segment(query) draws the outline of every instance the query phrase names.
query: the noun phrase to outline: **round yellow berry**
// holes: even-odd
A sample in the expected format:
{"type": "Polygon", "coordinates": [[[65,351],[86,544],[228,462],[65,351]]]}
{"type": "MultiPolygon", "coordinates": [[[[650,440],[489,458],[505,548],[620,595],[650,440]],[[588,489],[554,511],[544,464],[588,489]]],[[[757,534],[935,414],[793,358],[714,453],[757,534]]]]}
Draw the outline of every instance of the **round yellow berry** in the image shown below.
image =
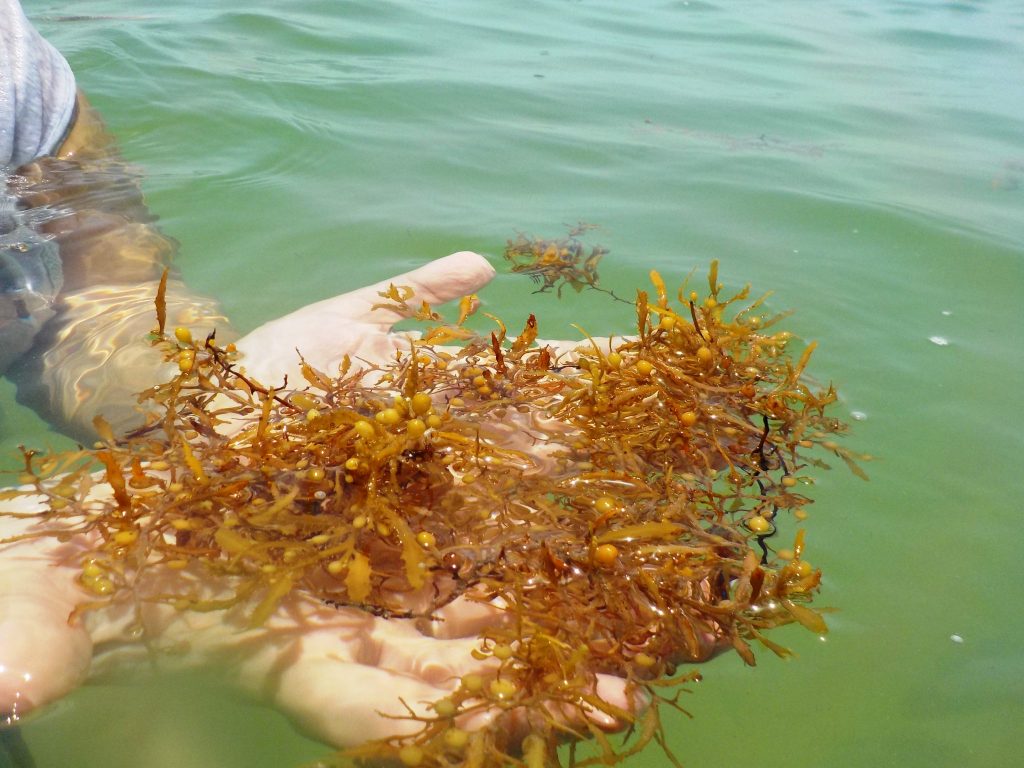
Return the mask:
{"type": "Polygon", "coordinates": [[[178,356],[178,367],[181,372],[186,373],[191,371],[195,362],[195,353],[192,349],[181,350],[178,356]]]}
{"type": "Polygon", "coordinates": [[[482,690],[484,682],[483,678],[477,674],[467,674],[461,678],[461,686],[471,693],[477,693],[482,690]]]}
{"type": "Polygon", "coordinates": [[[492,650],[492,655],[496,658],[503,661],[512,657],[513,651],[509,645],[505,644],[498,644],[492,650]]]}
{"type": "Polygon", "coordinates": [[[399,751],[398,756],[403,765],[408,766],[408,768],[414,768],[422,763],[424,758],[424,753],[422,748],[416,745],[411,744],[402,747],[399,751]]]}
{"type": "Polygon", "coordinates": [[[432,706],[436,714],[441,717],[451,717],[455,715],[457,711],[457,705],[449,698],[444,698],[434,703],[432,706]]]}
{"type": "Polygon", "coordinates": [[[113,538],[115,543],[119,545],[129,545],[134,543],[138,538],[139,534],[137,530],[123,530],[116,533],[113,538]]]}
{"type": "Polygon", "coordinates": [[[594,559],[597,564],[603,567],[609,567],[615,564],[619,555],[619,550],[614,544],[601,544],[594,551],[594,559]]]}
{"type": "Polygon", "coordinates": [[[432,404],[432,400],[430,396],[424,393],[416,393],[411,400],[411,407],[413,412],[418,415],[423,415],[430,411],[432,404]]]}
{"type": "Polygon", "coordinates": [[[506,700],[514,696],[517,691],[517,687],[515,683],[509,680],[503,679],[495,679],[490,684],[489,688],[493,696],[500,700],[506,700]]]}
{"type": "Polygon", "coordinates": [[[444,732],[443,739],[445,746],[453,750],[460,750],[464,748],[468,742],[469,738],[469,734],[465,731],[455,727],[451,727],[444,732]]]}
{"type": "Polygon", "coordinates": [[[377,421],[386,426],[391,426],[397,424],[402,418],[400,412],[394,408],[387,408],[377,413],[375,417],[377,421]]]}
{"type": "Polygon", "coordinates": [[[771,523],[764,517],[760,515],[755,515],[747,520],[746,524],[749,529],[756,534],[764,534],[771,530],[771,523]]]}

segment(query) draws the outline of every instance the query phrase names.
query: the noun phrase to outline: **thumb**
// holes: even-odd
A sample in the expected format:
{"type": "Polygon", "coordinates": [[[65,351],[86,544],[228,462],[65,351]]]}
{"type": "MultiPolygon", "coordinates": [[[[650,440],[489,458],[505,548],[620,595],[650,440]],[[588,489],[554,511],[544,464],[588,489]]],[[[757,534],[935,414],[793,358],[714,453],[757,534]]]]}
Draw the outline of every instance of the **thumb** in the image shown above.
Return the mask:
{"type": "MultiPolygon", "coordinates": [[[[377,337],[368,331],[379,330],[382,339],[392,325],[418,309],[421,303],[439,304],[477,291],[489,282],[495,274],[493,267],[479,254],[463,251],[435,260],[415,270],[375,284],[309,305],[259,327],[237,342],[237,348],[245,357],[247,370],[257,378],[271,380],[298,371],[294,352],[297,346],[311,364],[328,369],[346,353],[380,358],[380,349],[371,348],[377,337]],[[392,285],[412,288],[414,295],[410,300],[409,312],[373,307],[388,302],[380,295],[392,285]],[[343,330],[355,331],[355,335],[347,341],[336,335],[343,330]]],[[[394,347],[385,346],[383,356],[389,355],[394,347]]]]}
{"type": "Polygon", "coordinates": [[[408,287],[414,291],[410,306],[414,313],[423,301],[433,304],[440,304],[478,291],[493,278],[495,271],[485,258],[473,252],[462,251],[435,260],[407,273],[309,305],[267,325],[285,323],[297,330],[308,328],[314,330],[322,328],[324,324],[339,321],[352,321],[379,324],[386,330],[392,325],[410,314],[395,310],[373,307],[387,302],[380,294],[388,290],[389,286],[408,287]]]}
{"type": "Polygon", "coordinates": [[[386,302],[379,294],[386,291],[391,286],[412,288],[413,293],[410,306],[414,313],[424,301],[432,305],[438,305],[474,293],[484,287],[495,276],[495,270],[481,255],[468,251],[461,251],[433,261],[415,270],[358,290],[343,297],[349,301],[355,317],[362,317],[366,322],[379,323],[387,328],[409,315],[401,311],[381,308],[372,309],[373,305],[386,302]]]}

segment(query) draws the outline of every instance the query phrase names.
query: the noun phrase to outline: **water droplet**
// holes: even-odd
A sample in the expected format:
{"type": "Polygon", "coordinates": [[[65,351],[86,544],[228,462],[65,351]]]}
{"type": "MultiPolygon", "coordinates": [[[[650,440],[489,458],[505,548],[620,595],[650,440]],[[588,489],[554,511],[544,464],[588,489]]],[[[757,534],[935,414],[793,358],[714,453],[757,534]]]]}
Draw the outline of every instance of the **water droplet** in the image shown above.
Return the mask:
{"type": "Polygon", "coordinates": [[[867,415],[864,411],[855,410],[851,412],[851,417],[855,420],[862,421],[867,419],[867,415]]]}
{"type": "Polygon", "coordinates": [[[953,634],[949,636],[951,641],[957,644],[964,644],[964,638],[957,634],[953,634]]]}
{"type": "Polygon", "coordinates": [[[942,316],[952,316],[953,312],[950,310],[942,310],[941,313],[942,316]]]}
{"type": "Polygon", "coordinates": [[[939,336],[935,335],[929,337],[929,341],[936,345],[941,346],[949,346],[949,340],[943,336],[939,336]]]}

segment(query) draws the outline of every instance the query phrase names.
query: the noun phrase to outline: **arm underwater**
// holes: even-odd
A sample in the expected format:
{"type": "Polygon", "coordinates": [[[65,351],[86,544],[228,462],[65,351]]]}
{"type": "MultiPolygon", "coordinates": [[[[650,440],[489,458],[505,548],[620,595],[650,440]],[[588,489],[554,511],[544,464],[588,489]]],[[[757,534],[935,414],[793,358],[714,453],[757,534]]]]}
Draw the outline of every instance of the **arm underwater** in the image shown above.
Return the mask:
{"type": "Polygon", "coordinates": [[[464,326],[477,304],[467,296],[453,324],[398,285],[381,294],[381,306],[414,314],[428,325],[422,337],[386,366],[345,363],[329,374],[302,363],[303,384],[274,387],[247,377],[232,347],[194,339],[186,328],[154,331],[153,342],[178,364],[179,375],[139,396],[152,413],[147,424],[122,440],[98,422],[103,439],[95,448],[53,456],[25,450],[19,489],[0,492],[0,499],[30,495],[45,500],[32,536],[91,535],[96,547],[83,561],[80,582],[94,597],[85,611],[155,599],[185,612],[244,608],[258,627],[290,596],[410,622],[429,635],[438,612],[458,600],[487,604],[496,619],[480,636],[475,656],[491,661],[488,675],[467,675],[424,714],[408,714],[422,726],[414,734],[365,744],[344,754],[361,760],[397,759],[409,766],[559,765],[558,744],[593,736],[596,752],[570,758],[577,765],[612,764],[662,738],[658,709],[676,705],[673,687],[700,677],[678,667],[731,648],[753,665],[752,642],[786,655],[764,632],[794,621],[819,634],[828,631],[820,613],[808,605],[822,576],[804,557],[803,530],[776,544],[791,519],[803,520],[810,467],[827,468],[822,456],[837,455],[862,477],[855,455],[833,441],[847,427],[827,413],[837,394],[809,386],[803,374],[815,345],[790,358],[791,334],[778,331],[746,289],[726,298],[713,262],[703,297],[685,285],[672,298],[660,276],[652,272],[653,293],[637,292],[635,337],[583,342],[569,354],[538,341],[534,315],[514,339],[499,320],[489,337],[464,326]],[[608,673],[624,679],[631,708],[601,698],[595,681],[608,673]],[[174,574],[198,568],[226,587],[213,599],[174,574]],[[592,717],[595,712],[632,731],[631,739],[614,746],[592,717]],[[99,469],[109,493],[96,495],[99,469]]]}

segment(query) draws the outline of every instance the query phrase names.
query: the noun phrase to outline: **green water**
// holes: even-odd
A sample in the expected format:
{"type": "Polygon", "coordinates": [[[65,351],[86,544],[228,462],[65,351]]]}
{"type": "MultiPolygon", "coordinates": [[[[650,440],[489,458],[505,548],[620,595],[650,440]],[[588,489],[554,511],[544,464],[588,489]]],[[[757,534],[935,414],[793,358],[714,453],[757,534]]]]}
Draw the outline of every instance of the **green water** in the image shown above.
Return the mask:
{"type": "MultiPolygon", "coordinates": [[[[675,278],[718,257],[726,285],[773,289],[773,309],[796,308],[790,329],[821,344],[811,370],[840,388],[842,415],[858,414],[851,446],[876,455],[868,484],[840,470],[820,477],[809,525],[810,558],[826,572],[821,603],[837,606],[826,641],[797,630],[778,633],[800,656],[785,663],[762,653],[756,670],[726,656],[703,667],[705,679],[685,701],[694,718],[669,717],[670,743],[687,767],[1010,766],[1020,760],[1024,723],[1021,521],[1024,382],[1024,7],[1014,0],[777,2],[328,2],[39,2],[26,3],[46,35],[63,50],[133,162],[145,169],[148,201],[182,245],[178,264],[195,289],[218,297],[242,331],[301,305],[461,249],[479,250],[500,267],[503,242],[519,230],[553,237],[581,219],[599,226],[590,239],[609,247],[601,280],[622,294],[643,283],[651,266],[675,278]],[[67,14],[120,17],[59,20],[67,14]]],[[[39,768],[284,768],[324,753],[273,711],[198,676],[94,683],[24,726],[39,768]]],[[[485,294],[488,310],[512,319],[533,308],[547,336],[569,336],[574,321],[597,333],[628,329],[630,311],[597,294],[531,297],[526,279],[503,272],[485,294]]],[[[6,382],[0,390],[0,445],[63,443],[14,400],[6,382]]],[[[667,768],[669,761],[654,748],[630,765],[667,768]]]]}

